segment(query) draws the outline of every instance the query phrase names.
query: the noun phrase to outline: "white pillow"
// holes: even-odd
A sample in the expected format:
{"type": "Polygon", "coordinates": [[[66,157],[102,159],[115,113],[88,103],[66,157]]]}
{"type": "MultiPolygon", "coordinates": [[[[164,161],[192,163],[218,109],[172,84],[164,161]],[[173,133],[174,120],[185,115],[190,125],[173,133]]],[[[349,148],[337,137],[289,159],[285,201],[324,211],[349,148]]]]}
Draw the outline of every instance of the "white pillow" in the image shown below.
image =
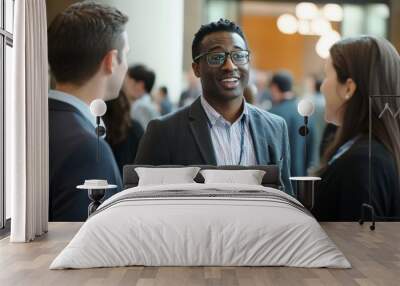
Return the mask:
{"type": "Polygon", "coordinates": [[[134,169],[138,175],[139,179],[138,186],[158,185],[173,184],[195,183],[194,179],[201,168],[197,167],[191,167],[169,168],[154,168],[138,167],[134,169]]]}
{"type": "Polygon", "coordinates": [[[241,184],[258,185],[262,185],[262,180],[266,172],[262,170],[224,170],[210,169],[206,169],[201,171],[200,172],[205,179],[205,183],[232,183],[241,184]]]}

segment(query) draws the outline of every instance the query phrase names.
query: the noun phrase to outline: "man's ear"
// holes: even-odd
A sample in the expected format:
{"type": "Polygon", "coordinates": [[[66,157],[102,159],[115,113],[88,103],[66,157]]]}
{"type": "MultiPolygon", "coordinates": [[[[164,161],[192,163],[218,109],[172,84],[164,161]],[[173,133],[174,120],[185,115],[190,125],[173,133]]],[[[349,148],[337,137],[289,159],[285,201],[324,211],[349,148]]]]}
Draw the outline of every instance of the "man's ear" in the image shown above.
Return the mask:
{"type": "Polygon", "coordinates": [[[114,69],[117,65],[118,58],[118,51],[115,49],[108,51],[107,54],[104,56],[103,61],[103,66],[106,73],[113,73],[114,69]]]}
{"type": "Polygon", "coordinates": [[[146,92],[145,85],[144,81],[137,81],[136,84],[138,85],[139,89],[143,91],[144,92],[146,92]]]}
{"type": "Polygon", "coordinates": [[[192,63],[192,68],[194,73],[197,78],[200,78],[199,64],[195,62],[192,63]]]}

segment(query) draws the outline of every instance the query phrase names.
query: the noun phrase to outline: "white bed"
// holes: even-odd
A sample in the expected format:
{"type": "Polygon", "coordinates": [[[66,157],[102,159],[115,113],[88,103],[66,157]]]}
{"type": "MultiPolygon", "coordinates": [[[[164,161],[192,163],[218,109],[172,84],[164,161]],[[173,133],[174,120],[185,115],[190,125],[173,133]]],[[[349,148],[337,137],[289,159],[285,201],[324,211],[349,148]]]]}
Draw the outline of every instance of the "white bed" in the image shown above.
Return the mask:
{"type": "Polygon", "coordinates": [[[342,253],[330,239],[313,217],[297,200],[279,190],[263,186],[232,184],[204,184],[192,183],[154,186],[140,186],[128,189],[115,195],[103,203],[95,214],[91,216],[68,245],[51,264],[50,269],[108,267],[135,265],[158,266],[276,266],[350,268],[350,264],[342,253]]]}

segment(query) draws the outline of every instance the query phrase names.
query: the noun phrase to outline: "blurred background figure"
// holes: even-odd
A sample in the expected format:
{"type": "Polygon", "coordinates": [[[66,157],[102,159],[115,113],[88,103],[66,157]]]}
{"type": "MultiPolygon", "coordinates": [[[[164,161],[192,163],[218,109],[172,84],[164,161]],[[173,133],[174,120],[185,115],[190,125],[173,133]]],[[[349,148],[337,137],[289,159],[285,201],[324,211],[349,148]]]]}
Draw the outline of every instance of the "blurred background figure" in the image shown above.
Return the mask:
{"type": "Polygon", "coordinates": [[[265,110],[269,110],[272,106],[272,100],[270,92],[268,88],[268,84],[270,81],[273,73],[261,70],[253,70],[254,75],[255,79],[254,79],[256,87],[257,87],[257,93],[255,101],[255,104],[261,108],[265,110]]]}
{"type": "Polygon", "coordinates": [[[179,100],[178,107],[181,107],[189,105],[196,99],[200,96],[201,92],[201,87],[199,78],[197,78],[194,74],[192,69],[190,67],[190,69],[186,74],[187,81],[188,87],[182,92],[179,100]]]}
{"type": "Polygon", "coordinates": [[[174,106],[170,99],[168,92],[168,90],[166,86],[161,86],[157,91],[155,95],[155,100],[158,106],[158,109],[161,115],[165,115],[172,112],[174,108],[174,106]]]}
{"type": "Polygon", "coordinates": [[[129,67],[122,89],[124,93],[127,97],[131,104],[131,112],[130,110],[131,119],[138,121],[141,125],[144,130],[145,130],[149,121],[159,116],[160,115],[156,107],[151,98],[150,94],[155,82],[156,77],[154,72],[143,65],[135,65],[130,67],[129,67]]]}
{"type": "Polygon", "coordinates": [[[303,117],[298,114],[297,107],[299,101],[295,96],[292,90],[292,77],[290,73],[285,71],[281,71],[273,75],[269,86],[272,99],[272,108],[268,111],[284,118],[288,127],[291,159],[291,176],[303,176],[307,175],[307,171],[314,163],[315,145],[315,127],[311,116],[309,123],[309,128],[310,132],[307,137],[307,157],[305,157],[304,147],[305,149],[305,139],[299,133],[299,128],[303,125],[304,121],[303,117]]]}
{"type": "Polygon", "coordinates": [[[255,103],[258,91],[256,85],[254,84],[249,83],[245,88],[244,90],[244,94],[243,94],[246,101],[247,102],[254,105],[255,103]]]}
{"type": "Polygon", "coordinates": [[[314,140],[315,138],[314,147],[315,145],[314,152],[315,152],[314,157],[316,161],[316,165],[318,165],[320,160],[320,152],[319,152],[323,136],[324,131],[326,126],[325,115],[325,99],[320,90],[322,82],[322,79],[316,76],[309,76],[307,79],[309,87],[310,92],[307,98],[313,102],[315,108],[314,112],[312,116],[314,123],[315,129],[315,133],[314,140]]]}
{"type": "Polygon", "coordinates": [[[112,150],[122,177],[123,166],[129,164],[133,164],[134,160],[140,140],[144,132],[143,128],[140,123],[135,120],[132,120],[130,116],[130,102],[122,91],[120,91],[118,98],[106,102],[107,106],[107,111],[103,118],[106,128],[106,140],[109,144],[112,150]]]}

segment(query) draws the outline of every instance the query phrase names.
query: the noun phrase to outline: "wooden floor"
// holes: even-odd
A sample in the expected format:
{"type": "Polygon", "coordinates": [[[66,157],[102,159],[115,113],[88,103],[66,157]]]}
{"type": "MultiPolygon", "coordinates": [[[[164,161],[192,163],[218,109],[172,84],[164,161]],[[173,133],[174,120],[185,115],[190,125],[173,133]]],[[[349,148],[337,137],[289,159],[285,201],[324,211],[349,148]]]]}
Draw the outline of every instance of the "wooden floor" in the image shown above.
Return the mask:
{"type": "Polygon", "coordinates": [[[0,241],[0,286],[35,285],[71,286],[86,285],[134,285],[141,286],[164,285],[168,286],[189,285],[253,285],[257,286],[266,285],[382,285],[386,286],[395,285],[400,285],[400,223],[377,223],[377,229],[373,232],[369,230],[368,225],[360,226],[356,223],[324,223],[323,227],[332,239],[344,253],[352,264],[353,268],[348,270],[330,269],[313,269],[278,267],[137,267],[109,268],[78,270],[48,270],[50,263],[79,229],[81,223],[51,223],[48,234],[32,243],[24,244],[11,244],[7,238],[0,241]]]}

